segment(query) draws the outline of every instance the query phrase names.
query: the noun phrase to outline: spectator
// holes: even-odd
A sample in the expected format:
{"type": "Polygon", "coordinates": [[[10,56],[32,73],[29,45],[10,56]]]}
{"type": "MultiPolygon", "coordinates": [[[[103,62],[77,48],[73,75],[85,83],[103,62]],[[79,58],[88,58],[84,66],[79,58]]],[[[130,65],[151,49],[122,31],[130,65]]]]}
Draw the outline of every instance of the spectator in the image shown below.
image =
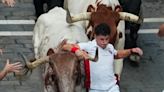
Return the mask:
{"type": "Polygon", "coordinates": [[[7,60],[6,64],[2,71],[0,71],[0,80],[1,80],[9,73],[16,72],[14,73],[20,72],[18,71],[22,68],[22,64],[19,63],[21,62],[18,62],[10,64],[9,61],[10,60],[7,60]]]}
{"type": "Polygon", "coordinates": [[[13,7],[15,4],[15,0],[2,0],[2,4],[3,3],[8,6],[13,7]]]}
{"type": "MultiPolygon", "coordinates": [[[[1,72],[0,70],[0,80],[2,80],[8,73],[12,73],[13,72],[18,73],[21,68],[22,68],[22,64],[19,63],[21,62],[18,62],[10,64],[8,58],[5,66],[1,72]]],[[[0,55],[2,55],[2,49],[0,49],[0,55]]]]}

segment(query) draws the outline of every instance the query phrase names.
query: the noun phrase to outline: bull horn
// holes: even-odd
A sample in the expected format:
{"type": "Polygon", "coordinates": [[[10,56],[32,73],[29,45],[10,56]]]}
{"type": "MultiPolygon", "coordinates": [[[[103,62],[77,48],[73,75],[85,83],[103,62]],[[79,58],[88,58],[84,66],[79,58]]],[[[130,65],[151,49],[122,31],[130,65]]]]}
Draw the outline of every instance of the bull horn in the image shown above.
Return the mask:
{"type": "Polygon", "coordinates": [[[98,48],[96,48],[96,51],[94,59],[92,56],[89,56],[89,60],[94,61],[92,62],[97,62],[98,60],[98,48]]]}
{"type": "Polygon", "coordinates": [[[91,12],[82,13],[72,16],[71,15],[68,9],[66,9],[67,13],[66,19],[67,23],[71,23],[80,21],[85,20],[89,20],[91,16],[91,12]]]}
{"type": "Polygon", "coordinates": [[[45,56],[45,57],[35,60],[35,61],[30,63],[29,61],[26,65],[29,69],[33,69],[40,65],[45,63],[49,61],[49,56],[45,56]]]}
{"type": "Polygon", "coordinates": [[[120,18],[120,19],[124,20],[129,21],[140,24],[143,22],[143,18],[137,16],[133,14],[125,12],[119,12],[120,18]]]}

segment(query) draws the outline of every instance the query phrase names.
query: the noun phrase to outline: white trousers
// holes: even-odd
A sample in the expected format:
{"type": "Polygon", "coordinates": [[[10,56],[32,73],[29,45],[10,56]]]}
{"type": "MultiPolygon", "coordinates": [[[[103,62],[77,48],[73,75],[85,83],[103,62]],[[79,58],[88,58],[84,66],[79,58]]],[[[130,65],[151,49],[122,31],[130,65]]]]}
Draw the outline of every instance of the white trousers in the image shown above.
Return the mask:
{"type": "Polygon", "coordinates": [[[114,85],[113,87],[107,90],[100,90],[94,89],[90,89],[89,92],[121,92],[119,90],[119,86],[118,85],[114,85]]]}

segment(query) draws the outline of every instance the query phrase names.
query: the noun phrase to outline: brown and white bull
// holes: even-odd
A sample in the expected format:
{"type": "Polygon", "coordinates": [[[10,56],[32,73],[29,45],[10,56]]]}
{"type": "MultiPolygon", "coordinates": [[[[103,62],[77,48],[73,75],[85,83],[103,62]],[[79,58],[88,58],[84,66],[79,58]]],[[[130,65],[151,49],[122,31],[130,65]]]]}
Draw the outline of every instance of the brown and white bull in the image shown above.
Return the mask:
{"type": "MultiPolygon", "coordinates": [[[[121,7],[118,0],[86,0],[88,1],[82,0],[65,0],[64,5],[65,5],[64,7],[69,10],[72,14],[70,15],[72,15],[88,11],[99,12],[99,13],[95,15],[98,16],[93,18],[95,19],[91,19],[90,24],[86,21],[81,22],[81,23],[87,30],[87,34],[90,33],[90,32],[96,24],[96,23],[100,22],[98,23],[104,22],[102,21],[108,22],[109,25],[113,24],[115,25],[111,28],[115,28],[113,29],[115,33],[117,29],[117,36],[116,40],[112,42],[114,45],[116,49],[124,49],[125,41],[125,24],[124,20],[120,20],[119,17],[122,19],[128,20],[135,22],[138,20],[138,17],[131,15],[129,15],[135,17],[134,20],[128,16],[125,15],[128,14],[124,12],[120,12],[118,13],[122,15],[114,15],[117,21],[117,23],[115,22],[114,24],[114,19],[113,17],[109,19],[109,14],[106,13],[108,13],[107,11],[109,10],[102,10],[100,7],[99,10],[97,5],[105,5],[107,7],[111,6],[110,12],[112,8],[113,11],[121,11],[120,8],[121,7]],[[104,19],[104,18],[108,18],[108,19],[104,19]]],[[[115,63],[114,61],[114,69],[116,74],[121,75],[122,70],[123,66],[123,59],[117,59],[115,63]]],[[[93,35],[93,33],[91,36],[92,39],[93,35]]],[[[140,22],[139,20],[138,22],[140,22]]]]}
{"type": "MultiPolygon", "coordinates": [[[[76,81],[79,77],[75,75],[78,73],[79,75],[79,68],[76,67],[79,66],[79,63],[74,63],[79,61],[77,57],[73,54],[70,52],[64,52],[59,50],[59,52],[53,53],[55,51],[51,50],[53,49],[49,50],[51,48],[57,48],[59,44],[63,39],[67,39],[69,43],[85,42],[88,41],[88,37],[85,33],[86,26],[82,24],[85,22],[77,22],[70,24],[66,22],[66,12],[63,8],[55,7],[55,8],[44,14],[39,17],[37,22],[35,25],[33,39],[35,55],[36,59],[38,59],[37,62],[33,62],[33,64],[28,64],[28,67],[34,68],[38,65],[47,62],[51,63],[47,65],[51,65],[52,71],[48,72],[48,68],[46,66],[45,72],[51,73],[51,79],[49,79],[50,77],[44,77],[51,81],[50,83],[48,81],[48,84],[53,84],[51,87],[52,90],[47,92],[78,92],[74,90],[77,86],[76,81]],[[43,59],[39,59],[39,58],[41,58],[44,57],[43,59]],[[51,53],[47,55],[47,53],[51,53]],[[78,70],[78,72],[76,71],[74,70],[78,70]],[[65,53],[67,54],[62,54],[65,53]],[[73,62],[68,62],[71,61],[73,62]]],[[[93,23],[92,27],[94,28],[97,24],[103,22],[108,24],[110,28],[112,28],[113,37],[110,39],[114,39],[119,38],[117,34],[119,34],[116,27],[120,20],[121,19],[136,21],[138,20],[138,17],[133,18],[125,13],[116,11],[113,11],[111,7],[107,7],[106,5],[99,4],[98,6],[97,11],[88,13],[84,13],[85,17],[81,16],[83,14],[76,16],[73,17],[71,21],[77,21],[85,19],[85,20],[89,20],[93,23]],[[100,15],[101,16],[105,18],[101,19],[95,17],[100,15]],[[99,7],[103,7],[102,10],[99,11],[99,7]]],[[[81,90],[77,91],[80,92],[81,90]]],[[[118,41],[113,41],[116,42],[118,41]]]]}

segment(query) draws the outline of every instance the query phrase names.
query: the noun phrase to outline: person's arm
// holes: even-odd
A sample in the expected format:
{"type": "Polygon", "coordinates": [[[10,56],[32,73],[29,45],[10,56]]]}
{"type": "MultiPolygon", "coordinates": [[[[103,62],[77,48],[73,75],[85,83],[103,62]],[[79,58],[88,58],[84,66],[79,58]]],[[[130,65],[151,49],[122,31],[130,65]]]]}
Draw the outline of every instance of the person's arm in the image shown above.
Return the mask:
{"type": "Polygon", "coordinates": [[[79,45],[75,44],[70,44],[69,43],[65,44],[62,48],[63,50],[70,51],[76,54],[76,57],[77,55],[79,59],[89,59],[89,55],[84,51],[80,49],[79,45]]]}
{"type": "Polygon", "coordinates": [[[3,70],[1,71],[0,72],[0,80],[2,80],[7,74],[13,72],[17,72],[15,73],[19,72],[22,67],[22,64],[19,62],[14,63],[10,64],[8,59],[6,63],[6,64],[3,70]]]}
{"type": "Polygon", "coordinates": [[[15,0],[2,0],[2,4],[3,3],[8,6],[13,7],[15,4],[15,0]]]}
{"type": "Polygon", "coordinates": [[[119,59],[127,57],[133,53],[138,53],[141,57],[143,55],[143,51],[139,48],[132,48],[132,49],[118,50],[117,55],[115,55],[115,59],[119,59]]]}

